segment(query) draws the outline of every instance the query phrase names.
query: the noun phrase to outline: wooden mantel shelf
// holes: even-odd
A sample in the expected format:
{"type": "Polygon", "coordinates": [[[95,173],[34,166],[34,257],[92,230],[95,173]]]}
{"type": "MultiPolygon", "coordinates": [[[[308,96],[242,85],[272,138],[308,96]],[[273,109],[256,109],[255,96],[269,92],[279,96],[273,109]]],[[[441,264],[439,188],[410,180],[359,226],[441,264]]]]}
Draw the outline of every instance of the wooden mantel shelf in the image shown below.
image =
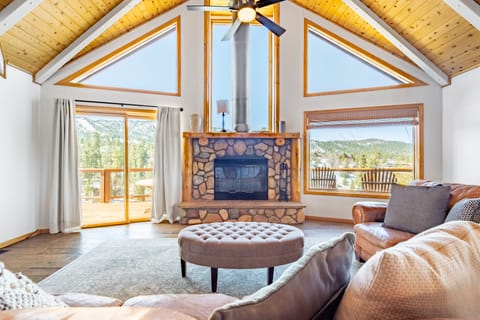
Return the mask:
{"type": "Polygon", "coordinates": [[[246,138],[244,139],[253,138],[270,138],[274,139],[275,138],[296,139],[300,138],[300,133],[296,132],[290,133],[263,132],[249,132],[245,133],[233,132],[193,132],[183,131],[183,138],[246,138]]]}
{"type": "Polygon", "coordinates": [[[274,208],[305,208],[305,204],[298,202],[289,201],[261,200],[246,201],[242,200],[195,200],[191,201],[185,201],[180,204],[180,208],[255,208],[259,209],[274,208]]]}

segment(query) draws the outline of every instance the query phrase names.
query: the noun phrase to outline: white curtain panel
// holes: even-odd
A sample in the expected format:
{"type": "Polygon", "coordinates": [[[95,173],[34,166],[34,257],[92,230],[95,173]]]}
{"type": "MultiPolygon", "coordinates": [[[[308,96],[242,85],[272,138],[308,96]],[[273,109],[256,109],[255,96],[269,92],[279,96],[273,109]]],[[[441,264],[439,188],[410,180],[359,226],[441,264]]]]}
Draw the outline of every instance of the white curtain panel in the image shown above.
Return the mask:
{"type": "Polygon", "coordinates": [[[172,224],[179,219],[179,204],[181,200],[182,167],[181,150],[180,108],[159,107],[157,115],[154,166],[153,192],[152,205],[152,222],[157,223],[167,220],[172,224]]]}
{"type": "Polygon", "coordinates": [[[55,108],[53,147],[53,152],[51,190],[49,224],[49,229],[50,233],[69,232],[76,230],[81,226],[81,208],[80,191],[78,169],[78,160],[77,137],[75,121],[75,104],[73,100],[69,99],[56,99],[55,108]]]}

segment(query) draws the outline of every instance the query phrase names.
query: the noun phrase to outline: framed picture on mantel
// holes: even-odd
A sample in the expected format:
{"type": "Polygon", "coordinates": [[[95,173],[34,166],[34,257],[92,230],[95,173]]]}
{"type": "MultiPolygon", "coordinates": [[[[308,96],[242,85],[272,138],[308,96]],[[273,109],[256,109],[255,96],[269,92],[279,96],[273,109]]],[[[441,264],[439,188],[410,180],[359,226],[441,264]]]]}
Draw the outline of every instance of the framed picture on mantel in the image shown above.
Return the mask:
{"type": "Polygon", "coordinates": [[[0,76],[4,78],[6,78],[6,60],[3,49],[2,43],[0,41],[0,76]]]}

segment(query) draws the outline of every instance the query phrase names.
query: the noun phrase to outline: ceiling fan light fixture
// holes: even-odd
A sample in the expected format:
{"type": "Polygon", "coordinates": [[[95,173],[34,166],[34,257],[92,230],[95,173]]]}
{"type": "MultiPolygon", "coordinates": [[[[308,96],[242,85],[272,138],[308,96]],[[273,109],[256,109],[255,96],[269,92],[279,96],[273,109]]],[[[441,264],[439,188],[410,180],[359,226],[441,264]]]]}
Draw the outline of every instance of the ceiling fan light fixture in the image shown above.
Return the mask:
{"type": "Polygon", "coordinates": [[[254,20],[256,16],[256,12],[254,8],[247,6],[245,7],[243,7],[238,11],[237,16],[240,21],[244,23],[248,23],[254,20]]]}

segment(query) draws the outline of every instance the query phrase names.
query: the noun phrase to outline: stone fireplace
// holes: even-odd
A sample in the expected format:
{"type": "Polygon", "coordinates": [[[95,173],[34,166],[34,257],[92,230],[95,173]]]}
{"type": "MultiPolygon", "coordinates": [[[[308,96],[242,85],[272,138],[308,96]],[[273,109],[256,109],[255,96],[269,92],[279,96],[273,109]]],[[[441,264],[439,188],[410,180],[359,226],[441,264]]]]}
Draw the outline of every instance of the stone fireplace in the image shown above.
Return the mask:
{"type": "Polygon", "coordinates": [[[299,133],[203,133],[183,132],[183,143],[184,164],[183,169],[183,187],[181,209],[181,224],[190,224],[229,221],[264,221],[293,224],[304,222],[304,205],[300,203],[299,176],[299,133]]]}

